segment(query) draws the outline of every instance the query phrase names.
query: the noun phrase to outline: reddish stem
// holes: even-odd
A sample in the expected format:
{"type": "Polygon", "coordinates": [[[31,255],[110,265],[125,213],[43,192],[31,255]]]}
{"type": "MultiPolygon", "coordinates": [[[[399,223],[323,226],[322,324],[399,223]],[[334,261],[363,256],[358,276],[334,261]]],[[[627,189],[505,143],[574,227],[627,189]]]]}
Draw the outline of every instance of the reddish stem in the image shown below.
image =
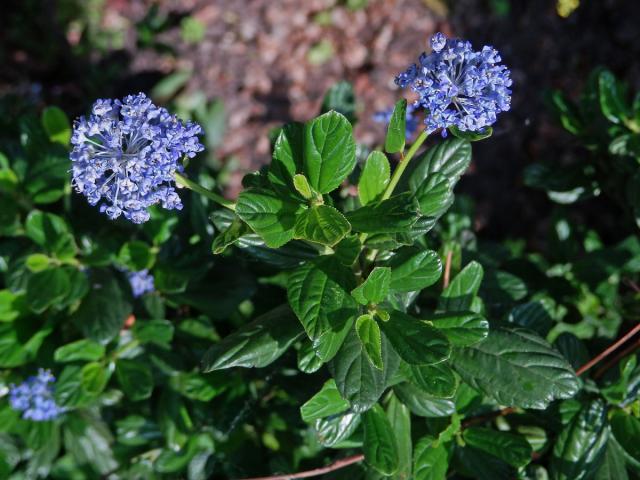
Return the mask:
{"type": "Polygon", "coordinates": [[[446,257],[444,274],[443,281],[443,286],[444,288],[448,287],[448,286],[450,282],[450,277],[453,251],[449,250],[446,257]]]}
{"type": "Polygon", "coordinates": [[[326,467],[316,469],[298,473],[272,476],[248,478],[242,480],[288,480],[304,478],[308,478],[325,474],[362,461],[365,456],[361,454],[341,459],[326,467]]]}
{"type": "Polygon", "coordinates": [[[630,331],[612,345],[606,349],[598,355],[582,366],[576,370],[576,374],[580,375],[587,371],[612,353],[640,330],[640,323],[630,331]]]}

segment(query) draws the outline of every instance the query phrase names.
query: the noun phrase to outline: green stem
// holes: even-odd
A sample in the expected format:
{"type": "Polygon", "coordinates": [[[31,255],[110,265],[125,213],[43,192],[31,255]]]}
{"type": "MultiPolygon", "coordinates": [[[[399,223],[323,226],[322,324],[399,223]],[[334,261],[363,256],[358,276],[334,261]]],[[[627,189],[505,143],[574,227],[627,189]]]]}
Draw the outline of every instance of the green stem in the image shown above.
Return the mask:
{"type": "MultiPolygon", "coordinates": [[[[423,131],[411,146],[406,155],[401,154],[401,160],[396,168],[392,177],[383,194],[382,199],[383,200],[390,198],[406,168],[410,161],[427,138],[429,134],[425,131],[423,131]]],[[[360,242],[363,246],[369,234],[361,233],[359,237],[360,242]]]]}
{"type": "Polygon", "coordinates": [[[235,210],[235,203],[203,187],[197,183],[190,180],[184,176],[176,172],[175,177],[176,183],[184,187],[186,187],[197,193],[198,193],[208,198],[222,206],[231,210],[235,210]]]}
{"type": "Polygon", "coordinates": [[[387,199],[391,196],[408,164],[417,151],[428,137],[428,133],[424,130],[412,145],[407,153],[407,155],[402,157],[400,162],[396,168],[390,182],[387,187],[383,195],[382,200],[387,199]]]}

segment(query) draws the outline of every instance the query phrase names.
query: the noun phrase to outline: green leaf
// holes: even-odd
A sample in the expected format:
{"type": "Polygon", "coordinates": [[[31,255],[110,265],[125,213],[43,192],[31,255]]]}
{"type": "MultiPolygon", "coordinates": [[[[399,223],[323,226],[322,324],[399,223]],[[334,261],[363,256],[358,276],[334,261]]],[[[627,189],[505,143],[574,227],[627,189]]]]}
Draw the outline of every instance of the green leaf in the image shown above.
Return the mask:
{"type": "Polygon", "coordinates": [[[356,413],[349,412],[344,414],[320,419],[316,420],[314,425],[319,443],[325,447],[331,447],[349,438],[355,431],[359,425],[361,415],[356,413]]]}
{"type": "Polygon", "coordinates": [[[452,398],[457,390],[458,382],[452,370],[445,362],[433,365],[410,365],[409,368],[411,382],[427,394],[439,398],[452,398]]]}
{"type": "Polygon", "coordinates": [[[279,196],[273,191],[255,188],[243,191],[240,195],[236,207],[236,214],[251,227],[253,231],[262,237],[266,245],[272,248],[278,248],[292,239],[294,235],[294,227],[298,213],[302,210],[302,205],[288,199],[279,196]]]}
{"type": "Polygon", "coordinates": [[[334,111],[330,111],[305,124],[304,133],[304,172],[312,188],[322,194],[328,193],[336,189],[351,172],[356,165],[355,144],[352,133],[352,126],[344,116],[334,111]]]}
{"type": "Polygon", "coordinates": [[[439,398],[429,395],[414,385],[408,382],[405,382],[394,386],[394,392],[402,402],[410,409],[413,414],[428,418],[434,418],[447,417],[453,415],[456,410],[456,405],[452,399],[439,398]]]}
{"type": "Polygon", "coordinates": [[[352,266],[360,255],[362,246],[357,235],[349,235],[344,238],[333,248],[336,259],[344,266],[352,266]]]}
{"type": "Polygon", "coordinates": [[[446,337],[430,324],[414,318],[397,310],[393,310],[388,321],[380,323],[381,328],[400,357],[410,365],[420,365],[435,364],[446,360],[451,353],[451,347],[446,337]]]}
{"type": "Polygon", "coordinates": [[[413,463],[414,480],[445,480],[449,465],[450,453],[450,449],[443,444],[434,445],[434,439],[429,436],[425,436],[418,441],[414,451],[414,465],[413,463]]]}
{"type": "Polygon", "coordinates": [[[365,461],[367,464],[383,475],[391,475],[395,473],[399,465],[399,458],[398,449],[394,433],[390,423],[382,408],[377,404],[363,415],[364,435],[364,442],[363,446],[365,461]]]}
{"type": "Polygon", "coordinates": [[[470,164],[471,160],[471,144],[467,141],[456,138],[452,138],[437,144],[429,150],[416,161],[417,166],[409,178],[409,185],[412,192],[417,192],[422,183],[432,175],[438,173],[445,176],[451,180],[451,189],[470,164]]]}
{"type": "Polygon", "coordinates": [[[120,250],[118,256],[118,261],[132,271],[139,271],[151,268],[155,262],[155,254],[145,242],[139,241],[132,241],[124,244],[120,250]]]}
{"type": "Polygon", "coordinates": [[[335,382],[332,378],[326,382],[320,391],[304,404],[300,407],[301,416],[304,421],[309,423],[315,420],[341,413],[349,408],[349,402],[341,397],[335,382]]]}
{"type": "Polygon", "coordinates": [[[518,329],[497,329],[491,330],[487,340],[473,346],[455,349],[452,356],[452,366],[466,383],[474,388],[493,398],[500,404],[525,408],[544,409],[554,400],[569,398],[576,394],[579,388],[579,382],[569,363],[542,338],[529,331],[518,329]]]}
{"type": "Polygon", "coordinates": [[[35,318],[26,317],[12,323],[0,323],[0,368],[13,368],[24,364],[34,359],[45,338],[50,335],[53,329],[53,325],[48,322],[43,326],[33,324],[35,318]]]}
{"type": "Polygon", "coordinates": [[[312,341],[314,349],[320,358],[324,361],[328,361],[335,355],[351,327],[357,314],[356,303],[349,293],[353,289],[355,281],[352,272],[328,256],[314,261],[307,262],[292,273],[288,281],[288,296],[291,307],[303,326],[308,336],[312,341]]]}
{"type": "Polygon", "coordinates": [[[137,401],[146,399],[150,397],[153,389],[153,379],[151,371],[147,364],[137,360],[123,359],[119,359],[116,364],[116,376],[121,387],[128,399],[132,401],[137,401]]]}
{"type": "Polygon", "coordinates": [[[372,203],[355,210],[346,213],[346,217],[354,231],[371,234],[382,233],[391,233],[406,232],[415,224],[418,219],[418,215],[416,210],[416,206],[408,193],[404,193],[379,202],[372,203]]]}
{"type": "Polygon", "coordinates": [[[332,86],[327,92],[324,97],[321,112],[325,113],[329,111],[334,110],[345,116],[351,123],[355,123],[356,119],[356,102],[354,90],[352,84],[346,81],[340,81],[332,86]]]}
{"type": "Polygon", "coordinates": [[[381,151],[374,151],[369,154],[359,179],[358,188],[358,193],[361,204],[364,205],[381,200],[383,194],[390,180],[390,165],[386,156],[381,151]]]}
{"type": "Polygon", "coordinates": [[[25,262],[26,267],[32,272],[39,272],[45,270],[49,267],[50,263],[50,259],[47,255],[39,253],[35,253],[28,256],[25,262]]]}
{"type": "Polygon", "coordinates": [[[349,401],[354,412],[359,413],[364,412],[377,402],[389,384],[399,365],[399,359],[383,335],[382,338],[381,347],[383,370],[375,368],[368,358],[360,341],[353,328],[348,334],[342,346],[335,357],[329,364],[329,369],[336,382],[337,387],[342,397],[349,401]]]}
{"type": "Polygon", "coordinates": [[[244,235],[251,233],[251,231],[248,225],[238,218],[234,218],[232,222],[225,230],[220,232],[214,239],[212,245],[212,252],[215,254],[221,254],[230,246],[236,243],[244,235]]]}
{"type": "Polygon", "coordinates": [[[51,106],[44,109],[41,119],[43,126],[50,140],[50,141],[59,143],[65,146],[68,146],[71,136],[71,128],[70,123],[65,113],[59,108],[55,106],[51,106]]]}
{"type": "Polygon", "coordinates": [[[614,123],[619,123],[627,118],[629,114],[629,110],[625,103],[623,95],[614,75],[608,70],[602,70],[598,77],[599,98],[601,111],[608,120],[614,123]]]}
{"type": "Polygon", "coordinates": [[[106,270],[93,270],[91,277],[91,283],[92,287],[88,294],[84,297],[79,307],[73,315],[72,318],[86,337],[102,343],[106,343],[117,335],[123,326],[124,322],[132,310],[130,302],[114,276],[106,270]]]}
{"type": "Polygon", "coordinates": [[[420,184],[414,194],[419,206],[419,210],[422,215],[432,218],[437,219],[449,209],[452,204],[454,199],[453,190],[453,182],[446,176],[442,174],[436,173],[428,176],[426,180],[420,184]]]}
{"type": "Polygon", "coordinates": [[[26,304],[26,294],[16,294],[7,289],[5,289],[0,291],[0,322],[11,322],[29,311],[26,304]]]}
{"type": "Polygon", "coordinates": [[[71,287],[68,275],[63,268],[52,268],[34,274],[29,277],[27,284],[26,299],[27,303],[32,310],[37,313],[41,313],[51,306],[56,304],[66,297],[71,287]]]}
{"type": "Polygon", "coordinates": [[[301,196],[307,200],[311,200],[314,196],[314,194],[305,176],[301,174],[297,174],[293,176],[293,184],[295,189],[301,196]]]}
{"type": "Polygon", "coordinates": [[[333,246],[340,242],[351,230],[351,226],[342,213],[330,206],[326,205],[318,205],[307,209],[298,214],[294,229],[294,238],[307,240],[324,245],[333,246]]]}
{"type": "Polygon", "coordinates": [[[420,290],[434,284],[440,278],[442,271],[442,263],[437,253],[433,251],[429,250],[416,251],[411,249],[401,251],[390,260],[389,265],[392,269],[390,286],[391,290],[399,292],[407,292],[420,290]]]}
{"type": "Polygon", "coordinates": [[[492,127],[485,127],[484,129],[477,131],[464,131],[459,129],[456,125],[449,127],[449,131],[457,138],[471,142],[479,141],[488,138],[492,135],[493,131],[492,127]]]}
{"type": "Polygon", "coordinates": [[[595,475],[594,480],[628,480],[629,478],[625,465],[625,459],[621,447],[614,441],[609,441],[601,464],[595,475]]]}
{"type": "Polygon", "coordinates": [[[142,344],[147,344],[151,343],[159,345],[169,345],[173,337],[174,331],[174,326],[171,321],[162,319],[155,319],[153,320],[138,320],[134,325],[132,331],[135,338],[142,344]]]}
{"type": "Polygon", "coordinates": [[[381,303],[388,295],[392,272],[390,268],[386,267],[375,267],[364,282],[353,290],[351,293],[355,300],[362,305],[375,304],[381,303]]]}
{"type": "Polygon", "coordinates": [[[620,410],[616,410],[613,414],[610,420],[611,426],[611,432],[616,441],[621,447],[629,465],[633,467],[636,474],[640,469],[640,421],[636,418],[620,410]]]}
{"type": "Polygon", "coordinates": [[[77,465],[91,466],[93,470],[102,476],[106,476],[119,465],[114,458],[111,446],[113,439],[107,425],[102,420],[85,411],[66,415],[63,431],[64,446],[66,453],[71,455],[73,462],[77,465]]]}
{"type": "Polygon", "coordinates": [[[299,323],[287,305],[282,305],[260,316],[250,323],[243,326],[217,344],[213,345],[206,353],[202,361],[202,368],[204,372],[234,367],[261,368],[270,364],[282,355],[302,334],[299,323]]]}
{"type": "Polygon", "coordinates": [[[407,407],[399,401],[395,395],[392,395],[387,406],[387,415],[393,431],[398,449],[398,468],[394,476],[394,480],[411,480],[412,458],[411,414],[407,407]]]}
{"type": "Polygon", "coordinates": [[[607,444],[609,432],[607,425],[607,408],[603,401],[598,399],[587,402],[573,419],[570,424],[565,427],[557,438],[553,451],[550,466],[550,477],[554,480],[581,480],[592,478],[603,460],[607,444]]]}
{"type": "Polygon", "coordinates": [[[385,142],[385,150],[389,153],[395,153],[402,152],[405,146],[406,132],[406,117],[407,103],[406,99],[402,99],[395,104],[395,105],[388,127],[385,142]]]}
{"type": "Polygon", "coordinates": [[[282,128],[274,145],[273,158],[268,171],[268,176],[269,180],[276,190],[283,193],[287,193],[293,190],[293,178],[296,173],[301,171],[304,154],[304,125],[297,123],[291,123],[286,125],[282,128]]]}
{"type": "Polygon", "coordinates": [[[424,319],[429,321],[448,338],[449,342],[455,346],[470,346],[483,340],[489,335],[489,322],[481,315],[471,312],[447,312],[445,313],[432,315],[424,319]]]}
{"type": "MultiPolygon", "coordinates": [[[[305,373],[313,373],[319,370],[324,364],[322,360],[318,357],[313,349],[311,342],[307,339],[303,339],[297,355],[297,363],[299,370],[305,373]]],[[[296,325],[300,327],[296,318],[296,325]]]]}
{"type": "Polygon", "coordinates": [[[553,316],[553,304],[551,300],[547,298],[541,298],[541,299],[519,305],[513,308],[509,314],[508,321],[515,325],[533,330],[543,336],[547,334],[555,322],[553,316]]]}
{"type": "Polygon", "coordinates": [[[27,217],[25,224],[25,233],[38,245],[44,248],[46,252],[53,254],[59,258],[63,259],[72,258],[76,253],[76,246],[72,235],[65,221],[59,216],[34,210],[27,217]]]}
{"type": "Polygon", "coordinates": [[[367,356],[373,365],[377,368],[381,370],[383,369],[382,349],[382,341],[380,329],[373,317],[369,314],[359,316],[355,326],[357,335],[361,342],[367,356]]]}
{"type": "Polygon", "coordinates": [[[478,292],[483,276],[483,268],[479,263],[472,261],[461,271],[455,276],[447,288],[445,288],[440,297],[438,304],[439,310],[452,311],[462,311],[469,310],[474,299],[478,292]]]}
{"type": "Polygon", "coordinates": [[[181,372],[171,377],[170,382],[172,389],[187,398],[203,402],[208,402],[221,393],[227,388],[228,384],[226,375],[220,372],[210,375],[204,375],[194,372],[181,372]]]}
{"type": "Polygon", "coordinates": [[[96,361],[101,359],[104,355],[105,351],[105,347],[99,343],[89,339],[81,339],[57,348],[54,353],[54,361],[60,363],[64,363],[83,360],[88,361],[96,361]]]}
{"type": "Polygon", "coordinates": [[[520,435],[507,432],[504,432],[482,427],[471,427],[464,430],[463,435],[463,439],[467,445],[474,447],[498,458],[515,467],[523,467],[531,462],[532,448],[526,438],[520,435]]]}
{"type": "Polygon", "coordinates": [[[98,362],[92,362],[83,366],[81,373],[81,386],[86,393],[92,396],[96,396],[102,393],[108,382],[111,372],[98,362]]]}

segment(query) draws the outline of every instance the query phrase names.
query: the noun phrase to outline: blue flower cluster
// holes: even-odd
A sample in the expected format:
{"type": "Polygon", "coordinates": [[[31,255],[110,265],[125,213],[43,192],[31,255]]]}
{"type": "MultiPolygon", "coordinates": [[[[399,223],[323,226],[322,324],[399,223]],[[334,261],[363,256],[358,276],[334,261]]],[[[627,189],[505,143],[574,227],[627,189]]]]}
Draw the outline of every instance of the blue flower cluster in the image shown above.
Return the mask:
{"type": "Polygon", "coordinates": [[[420,96],[414,105],[426,109],[425,124],[429,133],[442,128],[442,135],[446,137],[447,127],[456,126],[459,130],[477,132],[493,124],[496,120],[498,113],[509,110],[511,98],[511,84],[510,72],[506,66],[500,64],[501,58],[498,52],[490,46],[484,46],[481,51],[474,51],[470,42],[456,39],[448,39],[440,32],[431,37],[432,54],[421,54],[418,64],[411,65],[407,70],[396,77],[396,84],[403,88],[409,86],[420,96]]]}
{"type": "Polygon", "coordinates": [[[149,273],[148,269],[144,269],[136,272],[128,272],[127,276],[131,287],[133,296],[137,298],[149,292],[153,292],[155,287],[154,286],[154,279],[153,275],[149,273]]]}
{"type": "Polygon", "coordinates": [[[55,378],[49,370],[40,369],[37,376],[32,376],[19,385],[11,385],[9,393],[9,402],[12,409],[23,412],[22,416],[24,419],[36,421],[48,421],[57,418],[63,411],[56,403],[53,397],[53,385],[55,378]]]}
{"type": "Polygon", "coordinates": [[[75,123],[71,141],[73,148],[71,152],[73,184],[77,191],[86,196],[91,205],[100,204],[100,210],[113,219],[122,216],[135,223],[143,223],[149,219],[148,207],[157,203],[167,209],[182,209],[182,203],[174,187],[174,173],[183,169],[179,163],[183,155],[191,158],[204,149],[198,138],[202,131],[201,126],[190,122],[184,123],[165,109],[154,105],[143,93],[128,96],[121,100],[98,99],[94,104],[91,115],[79,118],[75,123]]]}
{"type": "MultiPolygon", "coordinates": [[[[405,136],[408,141],[418,129],[418,119],[415,114],[417,107],[412,104],[408,104],[406,112],[406,123],[405,136]]],[[[393,107],[385,110],[377,112],[373,115],[374,121],[382,123],[388,125],[391,120],[393,112],[393,107]]]]}

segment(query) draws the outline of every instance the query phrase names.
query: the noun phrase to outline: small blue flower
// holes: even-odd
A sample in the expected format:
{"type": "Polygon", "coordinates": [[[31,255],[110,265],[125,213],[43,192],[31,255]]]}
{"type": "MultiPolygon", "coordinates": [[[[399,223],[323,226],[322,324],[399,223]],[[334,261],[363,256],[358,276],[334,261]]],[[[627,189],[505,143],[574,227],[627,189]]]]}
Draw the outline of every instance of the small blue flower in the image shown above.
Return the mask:
{"type": "Polygon", "coordinates": [[[12,409],[23,412],[22,418],[34,421],[48,421],[56,418],[64,411],[56,403],[53,397],[53,385],[56,379],[49,370],[40,369],[37,376],[32,376],[18,386],[11,384],[9,394],[9,402],[12,409]]]}
{"type": "Polygon", "coordinates": [[[98,99],[94,104],[91,115],[79,118],[75,123],[71,141],[73,148],[71,152],[73,184],[77,192],[85,195],[91,205],[100,205],[100,210],[113,219],[122,216],[135,223],[145,223],[149,218],[148,206],[158,204],[167,209],[182,209],[182,203],[174,187],[174,173],[183,169],[179,162],[185,156],[191,158],[204,149],[197,138],[202,132],[201,126],[190,122],[184,123],[165,109],[156,106],[143,94],[126,96],[123,100],[98,99]]]}
{"type": "Polygon", "coordinates": [[[131,287],[133,296],[137,298],[149,292],[154,292],[154,279],[153,275],[146,269],[140,271],[134,272],[128,272],[127,276],[131,287]]]}
{"type": "MultiPolygon", "coordinates": [[[[414,115],[418,108],[412,104],[408,104],[406,112],[406,125],[405,136],[408,141],[411,138],[418,128],[418,118],[414,115]]],[[[382,123],[388,125],[391,119],[393,112],[393,107],[385,110],[377,112],[373,115],[374,121],[382,123]]]]}
{"type": "Polygon", "coordinates": [[[396,84],[403,88],[409,86],[420,96],[414,106],[424,108],[426,112],[425,122],[428,134],[440,128],[444,137],[448,127],[454,126],[463,131],[479,131],[495,123],[498,113],[510,110],[511,84],[510,72],[506,66],[500,64],[501,58],[498,52],[490,46],[484,46],[481,51],[474,51],[470,42],[456,39],[448,39],[440,32],[431,37],[432,54],[423,53],[419,59],[419,64],[413,64],[407,70],[396,77],[396,84]]]}

